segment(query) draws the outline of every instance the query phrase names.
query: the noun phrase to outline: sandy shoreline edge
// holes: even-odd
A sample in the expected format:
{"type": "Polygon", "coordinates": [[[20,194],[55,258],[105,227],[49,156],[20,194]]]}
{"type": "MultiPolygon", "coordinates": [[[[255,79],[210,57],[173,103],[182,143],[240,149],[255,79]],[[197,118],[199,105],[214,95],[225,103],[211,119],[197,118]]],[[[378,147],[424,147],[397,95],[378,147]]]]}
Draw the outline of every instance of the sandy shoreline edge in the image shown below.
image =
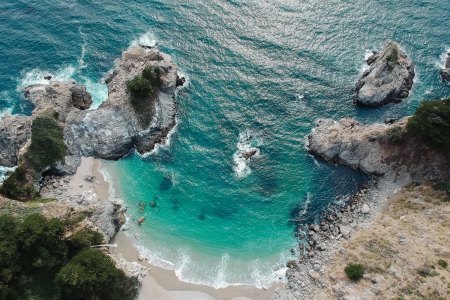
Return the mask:
{"type": "MultiPolygon", "coordinates": [[[[250,286],[231,286],[226,288],[218,289],[208,286],[188,283],[180,281],[173,270],[168,270],[152,265],[145,261],[138,261],[139,253],[137,248],[131,238],[124,231],[119,231],[110,243],[117,246],[110,249],[112,255],[121,260],[131,263],[137,263],[149,270],[143,280],[138,299],[143,300],[151,299],[172,300],[196,299],[199,300],[226,300],[224,299],[241,300],[251,299],[260,300],[267,300],[273,295],[276,289],[285,285],[281,283],[272,285],[269,289],[260,289],[250,286]]],[[[71,192],[77,192],[76,190],[81,189],[85,176],[91,175],[95,178],[92,192],[96,194],[100,199],[106,200],[116,195],[111,194],[110,183],[107,181],[113,178],[105,178],[105,171],[100,160],[89,158],[83,158],[81,163],[72,179],[71,189],[75,189],[71,192]]],[[[108,177],[113,176],[108,173],[108,177]]]]}

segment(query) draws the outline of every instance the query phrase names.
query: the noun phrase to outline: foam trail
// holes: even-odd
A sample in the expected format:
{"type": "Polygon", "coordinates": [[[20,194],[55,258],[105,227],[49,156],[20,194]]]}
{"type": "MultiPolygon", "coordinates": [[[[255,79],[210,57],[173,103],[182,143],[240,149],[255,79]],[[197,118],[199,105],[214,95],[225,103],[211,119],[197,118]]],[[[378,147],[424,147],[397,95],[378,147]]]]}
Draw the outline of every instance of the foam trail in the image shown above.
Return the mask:
{"type": "Polygon", "coordinates": [[[80,57],[78,61],[78,72],[79,72],[87,67],[87,65],[85,61],[85,57],[87,49],[87,45],[86,36],[82,31],[80,26],[79,31],[83,41],[83,43],[81,47],[81,53],[80,57]]]}

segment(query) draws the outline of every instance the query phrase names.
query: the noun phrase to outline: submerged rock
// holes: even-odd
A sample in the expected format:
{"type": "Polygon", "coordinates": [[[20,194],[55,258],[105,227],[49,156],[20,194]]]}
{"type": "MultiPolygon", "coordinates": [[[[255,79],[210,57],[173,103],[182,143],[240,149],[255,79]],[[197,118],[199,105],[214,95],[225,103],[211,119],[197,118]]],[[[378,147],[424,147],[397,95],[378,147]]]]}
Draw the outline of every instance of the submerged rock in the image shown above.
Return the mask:
{"type": "Polygon", "coordinates": [[[444,64],[444,68],[440,70],[440,73],[442,81],[445,81],[450,82],[450,52],[448,52],[446,56],[445,62],[444,64]]]}
{"type": "Polygon", "coordinates": [[[369,67],[363,74],[356,85],[356,103],[362,105],[376,107],[392,102],[399,102],[403,99],[409,97],[409,92],[412,87],[415,74],[413,62],[397,44],[393,42],[389,42],[381,51],[373,53],[366,61],[369,67]]]}

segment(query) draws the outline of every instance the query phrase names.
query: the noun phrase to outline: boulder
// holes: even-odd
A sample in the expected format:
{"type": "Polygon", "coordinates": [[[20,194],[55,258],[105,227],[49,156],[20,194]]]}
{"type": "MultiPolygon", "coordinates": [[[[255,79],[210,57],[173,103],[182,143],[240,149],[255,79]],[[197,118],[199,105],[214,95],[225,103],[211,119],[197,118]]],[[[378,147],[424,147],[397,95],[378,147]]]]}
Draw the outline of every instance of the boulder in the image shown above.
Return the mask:
{"type": "Polygon", "coordinates": [[[442,81],[445,81],[450,82],[450,52],[448,52],[446,56],[444,64],[444,68],[440,70],[440,73],[442,81]]]}
{"type": "Polygon", "coordinates": [[[73,86],[70,90],[72,94],[72,102],[73,106],[79,109],[84,110],[89,108],[92,103],[92,98],[90,94],[89,94],[84,86],[80,85],[76,84],[78,85],[73,86]]]}
{"type": "Polygon", "coordinates": [[[368,204],[364,203],[361,208],[361,213],[366,214],[368,214],[370,212],[370,208],[368,204]]]}
{"type": "Polygon", "coordinates": [[[363,74],[356,85],[356,103],[365,106],[377,107],[392,102],[399,102],[403,99],[409,97],[409,92],[412,87],[415,74],[413,62],[397,44],[393,42],[388,42],[380,52],[375,52],[366,61],[369,67],[363,74]]]}

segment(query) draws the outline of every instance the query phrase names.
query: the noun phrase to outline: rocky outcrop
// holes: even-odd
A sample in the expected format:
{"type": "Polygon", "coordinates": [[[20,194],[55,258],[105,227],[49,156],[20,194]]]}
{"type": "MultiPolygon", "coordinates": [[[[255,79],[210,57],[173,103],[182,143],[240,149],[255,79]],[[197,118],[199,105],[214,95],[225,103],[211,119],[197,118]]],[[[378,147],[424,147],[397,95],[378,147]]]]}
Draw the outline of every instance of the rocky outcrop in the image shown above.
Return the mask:
{"type": "Polygon", "coordinates": [[[447,155],[430,149],[417,139],[404,135],[401,141],[395,141],[393,137],[404,131],[407,123],[407,117],[390,125],[382,124],[364,125],[352,119],[346,118],[338,122],[328,119],[318,120],[316,127],[308,138],[308,149],[328,161],[336,162],[362,171],[367,174],[388,176],[394,181],[402,185],[415,182],[445,178],[450,176],[450,161],[447,155]]]}
{"type": "Polygon", "coordinates": [[[23,150],[30,138],[31,134],[31,117],[25,116],[6,116],[0,123],[0,165],[7,167],[13,167],[17,165],[21,154],[23,150]]]}
{"type": "Polygon", "coordinates": [[[440,73],[442,81],[445,81],[450,82],[450,52],[448,52],[446,56],[444,64],[444,68],[440,70],[440,73]]]}
{"type": "Polygon", "coordinates": [[[88,109],[92,103],[92,98],[90,94],[89,94],[84,86],[80,85],[75,85],[75,86],[71,88],[72,96],[72,105],[77,108],[83,110],[88,109]]]}
{"type": "Polygon", "coordinates": [[[47,84],[34,85],[26,88],[24,94],[35,106],[31,117],[17,116],[10,116],[3,119],[0,123],[0,165],[13,166],[18,164],[20,151],[30,140],[31,124],[34,117],[43,113],[50,113],[57,117],[64,129],[64,140],[68,149],[68,154],[64,163],[58,162],[53,166],[57,174],[70,174],[74,173],[81,157],[94,157],[104,159],[115,160],[121,158],[135,148],[142,154],[151,151],[157,143],[164,143],[166,137],[175,124],[175,117],[177,109],[175,101],[175,93],[177,86],[177,68],[169,56],[154,49],[148,49],[137,46],[125,51],[117,62],[114,70],[107,78],[109,93],[108,99],[96,110],[87,110],[92,102],[92,98],[85,88],[74,81],[62,82],[51,81],[47,84]],[[154,99],[153,108],[147,112],[151,121],[148,126],[143,126],[139,119],[138,114],[131,105],[126,85],[128,81],[141,74],[143,70],[147,65],[162,69],[161,87],[158,96],[154,99]]]}
{"type": "Polygon", "coordinates": [[[356,103],[361,105],[375,107],[383,105],[392,102],[399,102],[403,99],[409,97],[409,92],[413,84],[413,79],[415,75],[414,65],[410,58],[405,53],[396,43],[390,42],[380,51],[373,53],[366,61],[369,67],[363,74],[356,85],[356,103]]]}

